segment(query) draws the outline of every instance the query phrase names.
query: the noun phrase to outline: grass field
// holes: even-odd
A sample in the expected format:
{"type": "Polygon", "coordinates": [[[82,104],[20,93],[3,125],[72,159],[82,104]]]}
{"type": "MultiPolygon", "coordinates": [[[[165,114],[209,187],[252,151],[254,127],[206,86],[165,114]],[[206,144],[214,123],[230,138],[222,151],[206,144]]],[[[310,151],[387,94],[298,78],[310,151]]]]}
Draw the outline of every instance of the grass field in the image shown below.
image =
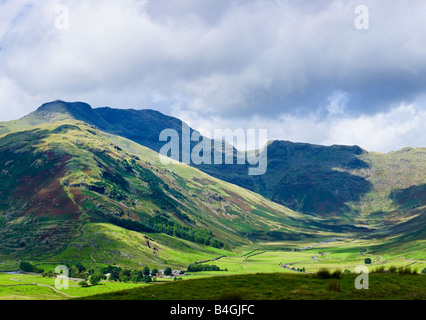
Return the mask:
{"type": "MultiPolygon", "coordinates": [[[[50,300],[80,298],[97,299],[173,299],[177,297],[190,300],[199,299],[330,299],[425,299],[426,275],[420,272],[426,268],[425,250],[413,245],[413,251],[407,250],[400,254],[393,254],[391,252],[371,250],[381,243],[377,240],[370,240],[343,238],[329,243],[289,242],[281,242],[243,246],[231,252],[223,250],[204,251],[194,254],[181,255],[180,260],[181,265],[196,261],[213,259],[205,263],[218,265],[224,271],[196,272],[182,276],[182,281],[172,281],[168,279],[147,285],[141,284],[102,281],[100,285],[81,288],[76,280],[70,280],[69,287],[58,292],[54,290],[55,279],[27,274],[0,274],[0,299],[12,300],[17,299],[50,300]],[[365,264],[365,258],[370,258],[372,262],[368,267],[370,274],[370,290],[358,290],[354,289],[355,267],[365,264]],[[330,284],[330,280],[317,279],[314,273],[323,268],[345,271],[338,283],[330,284]],[[408,275],[381,273],[374,273],[375,270],[382,267],[387,271],[391,267],[409,267],[417,271],[418,275],[408,275]],[[338,285],[339,290],[328,289],[330,285],[338,285]],[[305,272],[297,272],[291,268],[300,269],[304,268],[305,272]]],[[[55,266],[54,261],[47,260],[37,265],[47,270],[53,270],[55,266]]],[[[105,266],[103,263],[85,262],[85,266],[99,268],[105,266]]],[[[149,268],[157,268],[162,265],[157,265],[151,261],[149,268]]],[[[178,251],[167,253],[176,256],[180,255],[178,251]]]]}
{"type": "Polygon", "coordinates": [[[0,273],[0,300],[60,300],[87,296],[118,291],[144,286],[141,284],[110,282],[104,281],[100,284],[96,286],[91,286],[84,288],[80,287],[78,283],[81,280],[74,280],[70,279],[68,288],[56,289],[55,284],[55,278],[42,277],[38,275],[20,274],[14,274],[0,273]]]}
{"type": "Polygon", "coordinates": [[[369,290],[357,290],[354,285],[356,275],[344,275],[338,280],[319,279],[312,275],[272,273],[267,274],[257,273],[250,275],[224,276],[213,277],[168,283],[160,285],[152,285],[143,288],[87,297],[84,299],[107,300],[283,300],[323,300],[327,299],[346,300],[396,299],[401,300],[426,299],[426,275],[374,274],[369,276],[369,290]]]}

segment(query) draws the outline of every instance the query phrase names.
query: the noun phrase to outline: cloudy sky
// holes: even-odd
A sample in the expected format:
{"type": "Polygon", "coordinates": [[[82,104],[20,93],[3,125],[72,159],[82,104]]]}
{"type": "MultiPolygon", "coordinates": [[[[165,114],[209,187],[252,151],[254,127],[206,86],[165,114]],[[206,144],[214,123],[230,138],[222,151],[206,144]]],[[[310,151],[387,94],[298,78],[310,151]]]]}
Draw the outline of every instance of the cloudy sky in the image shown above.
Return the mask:
{"type": "Polygon", "coordinates": [[[406,147],[426,147],[426,2],[422,0],[321,0],[105,0],[101,1],[53,0],[0,0],[0,120],[16,119],[32,111],[45,102],[60,99],[68,101],[84,101],[95,107],[150,108],[181,118],[197,129],[268,129],[268,138],[329,145],[336,144],[359,145],[367,150],[385,152],[406,147]]]}

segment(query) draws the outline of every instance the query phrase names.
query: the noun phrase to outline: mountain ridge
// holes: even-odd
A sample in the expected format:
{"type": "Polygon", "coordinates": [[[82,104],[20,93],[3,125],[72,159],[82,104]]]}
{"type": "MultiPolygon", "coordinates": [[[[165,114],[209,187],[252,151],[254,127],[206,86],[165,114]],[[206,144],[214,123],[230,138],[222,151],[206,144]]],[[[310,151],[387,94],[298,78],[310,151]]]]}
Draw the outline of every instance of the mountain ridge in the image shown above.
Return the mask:
{"type": "MultiPolygon", "coordinates": [[[[157,237],[158,233],[170,235],[180,240],[217,248],[246,244],[255,239],[297,239],[312,237],[311,233],[321,233],[324,229],[307,224],[307,218],[300,214],[235,185],[221,181],[184,164],[178,163],[171,166],[163,166],[157,153],[125,138],[104,133],[93,126],[77,120],[62,120],[0,136],[0,170],[2,178],[0,189],[0,241],[3,245],[0,254],[16,258],[39,259],[73,249],[69,244],[84,235],[83,229],[88,225],[110,224],[127,230],[139,232],[149,237],[157,237]]],[[[167,246],[162,238],[157,240],[158,245],[167,246]]],[[[134,251],[135,255],[146,256],[146,252],[134,251]]]]}
{"type": "Polygon", "coordinates": [[[418,247],[425,236],[426,202],[424,195],[426,183],[426,148],[409,149],[384,154],[369,152],[357,146],[325,146],[274,140],[267,145],[268,167],[266,174],[259,176],[248,176],[246,164],[195,166],[177,162],[170,165],[164,165],[155,149],[160,129],[169,128],[169,119],[179,131],[183,122],[176,118],[164,116],[159,111],[123,110],[106,107],[93,110],[88,104],[57,102],[44,104],[32,113],[18,120],[0,123],[0,170],[2,182],[0,189],[0,241],[3,245],[0,255],[21,259],[36,259],[92,257],[95,251],[105,262],[121,261],[116,251],[104,246],[103,241],[113,247],[118,245],[110,233],[124,232],[126,241],[120,244],[122,252],[130,252],[137,262],[145,259],[159,261],[164,265],[172,254],[175,264],[183,265],[175,253],[196,252],[212,252],[216,247],[235,246],[261,241],[290,241],[343,234],[390,239],[384,246],[407,247],[414,242],[418,247]],[[144,248],[134,246],[128,232],[145,243],[144,248]],[[140,131],[131,129],[147,123],[140,131]]]}
{"type": "MultiPolygon", "coordinates": [[[[393,156],[397,158],[405,153],[415,153],[422,148],[404,148],[399,151],[382,154],[365,150],[358,146],[349,146],[339,145],[325,146],[306,143],[298,143],[282,140],[274,140],[267,143],[267,171],[264,175],[252,176],[247,174],[249,163],[237,164],[236,157],[237,150],[233,147],[234,157],[233,164],[225,165],[206,164],[197,165],[189,163],[194,167],[212,176],[237,185],[260,194],[278,203],[307,214],[312,214],[324,217],[345,216],[351,217],[360,215],[358,202],[375,191],[370,177],[363,174],[377,157],[388,158],[393,156]]],[[[174,117],[167,116],[158,111],[150,109],[139,110],[131,109],[116,109],[108,107],[94,108],[83,102],[70,103],[58,100],[41,105],[37,110],[18,120],[0,123],[0,134],[18,127],[28,127],[32,125],[72,118],[91,124],[103,131],[124,137],[159,153],[165,142],[159,141],[160,132],[165,129],[174,129],[182,136],[182,121],[174,117]]]]}

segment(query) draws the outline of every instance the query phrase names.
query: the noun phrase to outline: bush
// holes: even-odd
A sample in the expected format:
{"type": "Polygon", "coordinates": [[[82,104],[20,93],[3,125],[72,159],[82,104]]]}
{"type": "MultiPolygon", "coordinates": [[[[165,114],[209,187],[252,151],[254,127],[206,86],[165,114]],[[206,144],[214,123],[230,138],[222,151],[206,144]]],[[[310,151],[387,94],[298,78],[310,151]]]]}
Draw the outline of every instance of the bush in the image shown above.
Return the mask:
{"type": "Polygon", "coordinates": [[[392,266],[389,268],[389,272],[394,273],[397,271],[397,267],[396,266],[392,266]]]}
{"type": "Polygon", "coordinates": [[[329,270],[325,268],[323,268],[319,269],[316,273],[316,277],[320,279],[330,279],[331,277],[330,271],[329,270]]]}
{"type": "Polygon", "coordinates": [[[322,268],[316,272],[316,274],[317,278],[322,279],[340,279],[341,273],[343,272],[339,269],[334,270],[336,271],[331,272],[327,269],[326,268],[322,268]]]}
{"type": "Polygon", "coordinates": [[[38,268],[34,266],[30,263],[22,261],[19,266],[20,270],[24,272],[37,273],[42,273],[45,271],[42,269],[38,268]]]}
{"type": "Polygon", "coordinates": [[[426,274],[426,268],[424,268],[421,273],[424,274],[426,274]]]}
{"type": "Polygon", "coordinates": [[[87,281],[85,280],[81,281],[80,280],[79,285],[82,287],[88,287],[89,285],[87,281]]]}
{"type": "Polygon", "coordinates": [[[340,292],[341,290],[341,285],[340,281],[339,281],[335,279],[331,279],[328,284],[328,290],[331,291],[340,292]]]}
{"type": "Polygon", "coordinates": [[[413,275],[418,274],[417,270],[415,269],[411,269],[411,267],[402,267],[398,269],[398,273],[400,274],[407,275],[413,275]]]}
{"type": "Polygon", "coordinates": [[[341,273],[342,273],[341,269],[337,269],[332,273],[331,274],[331,278],[334,279],[340,279],[341,273]]]}
{"type": "Polygon", "coordinates": [[[372,273],[384,273],[385,271],[385,270],[384,266],[381,266],[376,268],[372,271],[370,272],[372,273]]]}

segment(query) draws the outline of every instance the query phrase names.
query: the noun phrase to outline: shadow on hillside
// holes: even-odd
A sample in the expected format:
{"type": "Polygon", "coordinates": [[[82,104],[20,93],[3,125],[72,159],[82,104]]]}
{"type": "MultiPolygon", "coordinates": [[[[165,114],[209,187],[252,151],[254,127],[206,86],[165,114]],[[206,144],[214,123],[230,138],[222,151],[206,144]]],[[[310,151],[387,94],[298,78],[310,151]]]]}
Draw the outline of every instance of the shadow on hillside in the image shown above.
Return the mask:
{"type": "Polygon", "coordinates": [[[399,189],[392,191],[390,197],[394,202],[394,203],[409,209],[411,209],[426,205],[426,183],[421,185],[415,185],[405,189],[399,189]]]}
{"type": "Polygon", "coordinates": [[[368,168],[369,164],[359,158],[365,151],[356,146],[333,146],[329,147],[283,141],[275,141],[268,146],[267,155],[268,164],[266,174],[258,176],[248,176],[248,164],[242,165],[210,165],[198,166],[199,169],[213,176],[256,192],[278,203],[300,212],[324,216],[340,216],[346,213],[351,215],[357,213],[345,203],[350,202],[356,202],[364,195],[372,190],[372,183],[361,177],[353,174],[350,171],[368,168]]]}

